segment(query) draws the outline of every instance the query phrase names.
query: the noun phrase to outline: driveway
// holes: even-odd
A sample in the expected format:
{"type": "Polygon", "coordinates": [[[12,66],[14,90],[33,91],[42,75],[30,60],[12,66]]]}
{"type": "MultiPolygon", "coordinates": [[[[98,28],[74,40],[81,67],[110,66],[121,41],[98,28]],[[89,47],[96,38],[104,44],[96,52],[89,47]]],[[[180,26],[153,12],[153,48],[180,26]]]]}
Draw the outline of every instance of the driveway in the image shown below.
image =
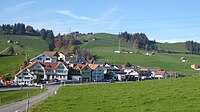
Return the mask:
{"type": "Polygon", "coordinates": [[[55,93],[55,91],[57,91],[60,86],[61,85],[50,85],[46,88],[48,89],[44,92],[39,94],[40,95],[34,96],[33,97],[17,102],[16,102],[9,104],[1,106],[0,107],[0,112],[16,112],[17,110],[21,112],[26,110],[28,106],[29,107],[30,107],[35,104],[47,98],[51,95],[55,93]]]}

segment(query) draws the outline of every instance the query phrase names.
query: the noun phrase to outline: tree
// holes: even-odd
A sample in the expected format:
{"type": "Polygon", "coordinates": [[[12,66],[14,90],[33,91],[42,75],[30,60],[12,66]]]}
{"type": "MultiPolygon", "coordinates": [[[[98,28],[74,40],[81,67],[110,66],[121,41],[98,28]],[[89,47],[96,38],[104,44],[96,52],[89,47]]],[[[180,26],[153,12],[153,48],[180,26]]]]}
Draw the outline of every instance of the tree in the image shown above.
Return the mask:
{"type": "Polygon", "coordinates": [[[125,67],[131,67],[132,66],[128,61],[125,65],[125,67]]]}

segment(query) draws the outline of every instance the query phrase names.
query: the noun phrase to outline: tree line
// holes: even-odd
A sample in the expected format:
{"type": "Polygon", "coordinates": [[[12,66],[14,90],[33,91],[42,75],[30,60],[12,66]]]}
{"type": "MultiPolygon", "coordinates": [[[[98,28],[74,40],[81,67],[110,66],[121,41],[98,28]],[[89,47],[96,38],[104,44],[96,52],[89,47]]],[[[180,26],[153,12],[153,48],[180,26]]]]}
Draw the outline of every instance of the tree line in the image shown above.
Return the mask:
{"type": "Polygon", "coordinates": [[[200,43],[195,42],[192,40],[190,41],[186,41],[185,44],[186,42],[186,47],[187,51],[191,54],[200,54],[200,43]]]}
{"type": "Polygon", "coordinates": [[[65,54],[74,54],[76,55],[83,60],[89,60],[93,59],[93,57],[90,52],[86,49],[83,48],[83,50],[80,46],[80,44],[83,44],[77,39],[80,35],[80,33],[78,32],[73,32],[66,35],[66,34],[61,35],[59,33],[55,38],[55,50],[62,52],[65,54]]]}
{"type": "Polygon", "coordinates": [[[157,47],[155,39],[154,41],[149,40],[147,36],[145,36],[147,35],[143,33],[139,33],[131,34],[125,31],[126,32],[121,32],[119,35],[119,39],[120,37],[122,41],[126,43],[130,44],[135,47],[137,47],[135,48],[141,50],[145,50],[152,51],[157,50],[157,47]]]}
{"type": "Polygon", "coordinates": [[[41,36],[44,41],[45,39],[48,43],[50,52],[51,51],[53,51],[55,47],[55,37],[52,30],[48,30],[44,29],[38,30],[39,29],[35,30],[32,26],[29,25],[27,26],[26,27],[24,23],[15,23],[14,25],[6,24],[4,24],[0,26],[0,30],[1,30],[3,34],[16,35],[26,35],[37,36],[41,36]]]}

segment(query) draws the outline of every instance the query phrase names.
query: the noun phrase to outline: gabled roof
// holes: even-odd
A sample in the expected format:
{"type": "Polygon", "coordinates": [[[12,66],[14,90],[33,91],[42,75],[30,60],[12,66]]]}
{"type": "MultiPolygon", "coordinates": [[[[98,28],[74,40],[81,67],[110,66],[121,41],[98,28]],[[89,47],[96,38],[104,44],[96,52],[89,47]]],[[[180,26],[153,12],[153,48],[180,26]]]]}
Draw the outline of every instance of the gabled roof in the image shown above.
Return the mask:
{"type": "Polygon", "coordinates": [[[58,53],[56,52],[49,51],[45,51],[42,53],[50,57],[57,56],[58,56],[58,53]]]}
{"type": "MultiPolygon", "coordinates": [[[[78,69],[83,70],[84,68],[88,66],[89,65],[83,64],[77,64],[74,68],[74,69],[78,69]]],[[[90,66],[89,68],[91,69],[90,66]]]]}
{"type": "Polygon", "coordinates": [[[94,70],[100,65],[96,64],[89,64],[89,67],[93,70],[94,70]]]}
{"type": "Polygon", "coordinates": [[[140,68],[139,71],[149,71],[149,68],[140,68]]]}
{"type": "Polygon", "coordinates": [[[158,71],[157,70],[156,75],[163,75],[167,72],[163,71],[158,71]]]}
{"type": "Polygon", "coordinates": [[[16,74],[14,75],[17,76],[25,70],[28,69],[37,63],[39,62],[33,62],[31,63],[23,69],[21,70],[16,74]]]}
{"type": "Polygon", "coordinates": [[[54,70],[62,63],[60,62],[53,62],[55,63],[49,62],[41,62],[40,64],[43,66],[45,70],[54,70]]]}

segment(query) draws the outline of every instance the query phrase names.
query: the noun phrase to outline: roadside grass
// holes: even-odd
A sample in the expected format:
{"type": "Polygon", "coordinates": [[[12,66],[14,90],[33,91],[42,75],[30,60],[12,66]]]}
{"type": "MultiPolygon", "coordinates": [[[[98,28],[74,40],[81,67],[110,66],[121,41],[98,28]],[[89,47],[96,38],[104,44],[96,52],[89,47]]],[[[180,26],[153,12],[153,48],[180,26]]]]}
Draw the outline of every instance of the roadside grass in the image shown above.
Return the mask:
{"type": "Polygon", "coordinates": [[[37,88],[35,89],[31,89],[21,90],[17,90],[5,92],[0,92],[0,105],[3,105],[19,101],[29,98],[33,96],[37,95],[42,92],[46,90],[44,89],[37,88]]]}
{"type": "Polygon", "coordinates": [[[118,83],[106,84],[83,85],[81,86],[67,86],[59,88],[58,94],[51,97],[34,106],[29,110],[32,112],[64,112],[68,111],[73,112],[92,112],[96,111],[103,112],[125,112],[129,111],[142,112],[150,111],[155,112],[174,112],[178,111],[179,112],[200,111],[199,105],[200,101],[200,86],[198,86],[200,81],[200,77],[189,77],[187,78],[172,79],[162,80],[153,80],[137,82],[118,83]]]}
{"type": "MultiPolygon", "coordinates": [[[[90,52],[95,56],[96,56],[97,61],[102,62],[108,62],[113,63],[119,65],[125,64],[129,62],[133,65],[138,66],[138,65],[142,67],[159,67],[169,72],[181,74],[192,75],[199,75],[199,72],[192,69],[191,68],[191,64],[196,64],[200,63],[200,55],[182,54],[172,54],[156,53],[156,56],[147,56],[145,55],[146,51],[140,51],[139,50],[140,54],[135,54],[135,49],[133,46],[126,44],[122,43],[121,45],[121,49],[125,49],[128,50],[133,51],[133,54],[122,54],[114,53],[115,50],[118,50],[118,36],[114,35],[106,34],[96,34],[97,40],[95,41],[91,41],[83,44],[82,47],[88,48],[90,52]],[[185,57],[189,60],[188,63],[185,63],[181,62],[181,57],[185,57]]],[[[184,44],[182,43],[176,43],[178,44],[173,44],[173,46],[169,49],[175,49],[180,50],[184,50],[184,44]]],[[[164,49],[168,49],[169,48],[163,47],[164,49]]],[[[161,45],[164,46],[166,45],[161,45]]],[[[170,46],[172,45],[167,45],[170,46]]]]}

